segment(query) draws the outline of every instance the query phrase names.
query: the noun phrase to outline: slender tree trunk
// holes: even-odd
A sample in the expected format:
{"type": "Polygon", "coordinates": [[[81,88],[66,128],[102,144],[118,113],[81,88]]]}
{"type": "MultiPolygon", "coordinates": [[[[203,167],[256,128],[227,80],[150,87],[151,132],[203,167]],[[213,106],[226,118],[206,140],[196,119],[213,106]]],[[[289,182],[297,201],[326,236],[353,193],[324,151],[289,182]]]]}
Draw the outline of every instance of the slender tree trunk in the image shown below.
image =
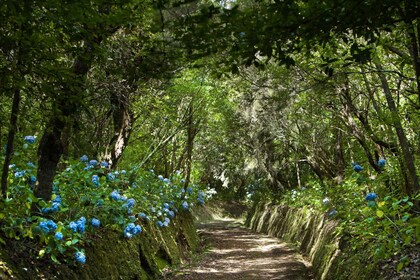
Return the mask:
{"type": "Polygon", "coordinates": [[[14,92],[13,97],[12,109],[10,119],[10,126],[8,134],[6,147],[5,154],[5,158],[3,166],[1,181],[1,189],[2,197],[6,199],[7,193],[7,188],[8,190],[7,182],[9,167],[13,153],[14,147],[14,141],[17,129],[19,109],[21,98],[20,89],[16,88],[14,92]]]}
{"type": "Polygon", "coordinates": [[[186,164],[186,169],[185,167],[186,173],[184,187],[185,189],[189,186],[191,178],[192,164],[192,157],[193,153],[194,141],[197,131],[197,125],[198,125],[194,120],[194,98],[193,98],[190,103],[188,110],[187,129],[186,158],[185,156],[186,164]]]}
{"type": "Polygon", "coordinates": [[[410,147],[401,123],[398,111],[386,78],[383,72],[382,66],[378,63],[375,63],[381,83],[389,109],[392,115],[392,119],[396,132],[399,142],[402,153],[403,162],[402,171],[406,173],[406,186],[403,190],[405,194],[411,195],[416,193],[419,189],[419,181],[416,173],[416,169],[414,163],[414,158],[413,154],[410,150],[410,147]]]}
{"type": "Polygon", "coordinates": [[[107,151],[106,159],[110,161],[112,168],[116,168],[119,160],[127,146],[132,130],[134,122],[134,114],[130,107],[130,102],[128,94],[122,94],[113,92],[110,97],[111,105],[113,109],[112,115],[113,117],[114,135],[110,141],[107,148],[108,152],[107,151]]]}

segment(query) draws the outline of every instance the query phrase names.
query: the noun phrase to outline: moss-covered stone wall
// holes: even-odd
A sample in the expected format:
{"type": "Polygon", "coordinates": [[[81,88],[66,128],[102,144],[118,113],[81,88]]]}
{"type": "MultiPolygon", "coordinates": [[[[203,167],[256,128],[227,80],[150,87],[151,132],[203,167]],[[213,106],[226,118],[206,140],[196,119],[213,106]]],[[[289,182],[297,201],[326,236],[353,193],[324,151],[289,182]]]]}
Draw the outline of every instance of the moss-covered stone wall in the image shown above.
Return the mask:
{"type": "Polygon", "coordinates": [[[312,264],[313,270],[317,279],[331,279],[330,269],[335,260],[340,253],[339,244],[339,238],[335,233],[334,229],[337,222],[328,218],[321,214],[309,209],[297,209],[286,206],[275,205],[271,204],[258,204],[253,207],[249,213],[247,219],[247,226],[256,231],[280,238],[288,242],[297,244],[301,252],[308,257],[312,264]]]}
{"type": "Polygon", "coordinates": [[[338,234],[336,228],[338,221],[327,217],[323,214],[311,209],[301,208],[294,208],[283,205],[268,204],[257,204],[249,210],[246,222],[247,226],[256,231],[267,234],[297,245],[299,249],[309,260],[312,264],[312,268],[315,278],[324,280],[356,279],[360,280],[367,279],[381,279],[376,264],[368,260],[366,252],[356,252],[352,251],[348,243],[344,242],[344,238],[338,234]]]}
{"type": "Polygon", "coordinates": [[[25,246],[18,242],[0,248],[0,279],[109,279],[158,279],[163,269],[169,266],[178,265],[194,251],[199,242],[190,212],[182,212],[174,219],[170,227],[158,229],[153,224],[143,224],[143,233],[129,240],[121,234],[111,230],[103,231],[93,236],[91,244],[85,246],[87,261],[84,266],[55,265],[45,261],[37,259],[23,250],[19,252],[25,246]]]}

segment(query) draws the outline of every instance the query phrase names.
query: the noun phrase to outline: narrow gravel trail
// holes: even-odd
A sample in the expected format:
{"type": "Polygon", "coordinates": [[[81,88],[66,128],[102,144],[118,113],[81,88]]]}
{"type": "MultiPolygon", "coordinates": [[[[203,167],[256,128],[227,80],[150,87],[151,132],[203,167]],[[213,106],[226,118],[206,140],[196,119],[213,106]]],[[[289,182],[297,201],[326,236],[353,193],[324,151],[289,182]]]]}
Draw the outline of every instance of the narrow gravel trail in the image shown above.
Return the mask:
{"type": "Polygon", "coordinates": [[[251,279],[255,280],[262,279],[279,279],[301,280],[312,279],[310,272],[302,258],[297,252],[286,244],[281,242],[277,239],[261,234],[256,233],[241,227],[231,221],[218,221],[199,226],[199,230],[200,234],[209,245],[211,249],[204,254],[198,262],[190,267],[186,267],[165,277],[167,280],[190,279],[251,279]]]}

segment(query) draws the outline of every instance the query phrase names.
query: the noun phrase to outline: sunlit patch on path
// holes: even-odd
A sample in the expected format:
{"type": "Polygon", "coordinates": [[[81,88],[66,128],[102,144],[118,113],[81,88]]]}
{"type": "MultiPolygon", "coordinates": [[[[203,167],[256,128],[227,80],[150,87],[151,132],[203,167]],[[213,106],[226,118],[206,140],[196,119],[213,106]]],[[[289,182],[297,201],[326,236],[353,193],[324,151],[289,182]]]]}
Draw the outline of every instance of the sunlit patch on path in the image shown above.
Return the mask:
{"type": "Polygon", "coordinates": [[[204,239],[210,244],[211,248],[207,254],[194,266],[183,269],[165,278],[168,279],[272,279],[288,279],[292,280],[307,279],[312,279],[308,269],[303,260],[296,251],[277,239],[250,231],[228,221],[219,221],[200,226],[199,230],[204,239]]]}

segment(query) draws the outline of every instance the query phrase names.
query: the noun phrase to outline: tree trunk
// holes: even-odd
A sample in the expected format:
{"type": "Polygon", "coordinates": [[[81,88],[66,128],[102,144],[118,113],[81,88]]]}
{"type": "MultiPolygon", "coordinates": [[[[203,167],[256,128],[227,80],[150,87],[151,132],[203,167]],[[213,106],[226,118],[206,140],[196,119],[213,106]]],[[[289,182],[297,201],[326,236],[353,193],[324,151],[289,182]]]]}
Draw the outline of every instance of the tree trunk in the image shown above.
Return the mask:
{"type": "Polygon", "coordinates": [[[7,193],[7,182],[9,167],[13,153],[14,145],[14,140],[17,129],[17,126],[19,110],[20,101],[21,101],[20,89],[16,88],[14,92],[13,98],[12,109],[10,119],[10,126],[8,134],[6,147],[5,152],[5,158],[3,166],[1,181],[1,189],[2,197],[6,199],[7,193]]]}
{"type": "Polygon", "coordinates": [[[113,110],[112,115],[113,117],[114,135],[110,141],[107,148],[106,159],[110,161],[112,169],[115,169],[128,143],[132,130],[134,122],[134,114],[130,107],[130,102],[128,94],[124,94],[112,92],[110,98],[110,102],[113,110]]]}
{"type": "Polygon", "coordinates": [[[46,201],[50,201],[52,194],[52,186],[58,164],[63,153],[67,149],[68,141],[63,141],[63,133],[67,126],[71,126],[76,113],[79,106],[79,102],[83,99],[83,95],[85,84],[85,80],[91,64],[95,56],[94,53],[95,46],[101,42],[103,38],[96,38],[95,42],[86,42],[86,46],[82,54],[76,58],[73,68],[73,78],[66,81],[63,85],[61,94],[56,97],[53,103],[53,114],[47,125],[39,145],[38,152],[38,168],[37,173],[38,179],[34,189],[34,195],[46,201]]]}
{"type": "Polygon", "coordinates": [[[401,166],[402,172],[406,172],[406,185],[404,190],[403,188],[403,192],[408,195],[412,195],[416,193],[419,189],[419,181],[416,173],[416,169],[414,163],[414,158],[413,154],[410,150],[410,147],[401,123],[401,122],[397,108],[387,81],[383,71],[382,67],[379,63],[375,63],[381,83],[389,109],[392,115],[392,119],[396,132],[402,152],[403,166],[401,166]]]}

